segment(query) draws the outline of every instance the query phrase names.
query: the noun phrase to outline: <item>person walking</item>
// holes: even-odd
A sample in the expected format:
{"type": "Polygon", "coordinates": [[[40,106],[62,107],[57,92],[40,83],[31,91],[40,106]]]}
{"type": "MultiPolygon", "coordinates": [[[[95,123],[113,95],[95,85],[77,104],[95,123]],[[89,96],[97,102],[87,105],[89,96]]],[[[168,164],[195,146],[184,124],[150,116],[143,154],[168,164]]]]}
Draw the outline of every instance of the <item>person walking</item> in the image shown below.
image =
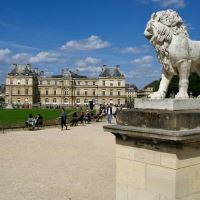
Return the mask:
{"type": "Polygon", "coordinates": [[[112,121],[112,108],[111,104],[107,106],[107,120],[110,125],[112,121]]]}
{"type": "Polygon", "coordinates": [[[64,108],[62,108],[61,111],[60,120],[61,118],[61,129],[62,131],[64,126],[65,126],[67,131],[66,119],[67,121],[67,114],[64,108]]]}

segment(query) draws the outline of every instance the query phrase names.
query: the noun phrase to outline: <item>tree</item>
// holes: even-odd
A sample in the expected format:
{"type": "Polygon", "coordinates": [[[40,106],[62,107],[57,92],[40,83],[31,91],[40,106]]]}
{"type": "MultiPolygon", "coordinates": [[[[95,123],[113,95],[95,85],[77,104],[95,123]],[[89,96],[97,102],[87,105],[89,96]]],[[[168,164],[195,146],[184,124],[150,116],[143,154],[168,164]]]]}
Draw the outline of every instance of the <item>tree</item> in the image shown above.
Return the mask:
{"type": "MultiPolygon", "coordinates": [[[[200,78],[197,74],[193,72],[193,73],[190,74],[189,79],[188,93],[190,94],[191,93],[194,97],[198,97],[196,96],[200,95],[200,78]]],[[[177,94],[178,90],[179,78],[177,75],[173,77],[168,88],[168,91],[166,97],[169,98],[170,96],[170,94],[177,94]]],[[[157,91],[159,87],[160,81],[155,85],[154,91],[157,91]]]]}

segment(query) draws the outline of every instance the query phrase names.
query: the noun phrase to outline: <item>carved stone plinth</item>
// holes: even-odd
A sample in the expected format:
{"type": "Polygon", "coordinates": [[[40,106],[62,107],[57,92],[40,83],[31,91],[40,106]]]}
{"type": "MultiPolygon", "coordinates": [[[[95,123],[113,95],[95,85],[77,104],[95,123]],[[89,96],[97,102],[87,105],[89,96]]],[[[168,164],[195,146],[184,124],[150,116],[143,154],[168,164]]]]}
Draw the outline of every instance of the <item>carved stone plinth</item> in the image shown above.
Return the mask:
{"type": "Polygon", "coordinates": [[[186,99],[149,99],[146,98],[142,99],[135,99],[134,102],[134,107],[140,109],[149,109],[166,110],[195,110],[200,109],[200,98],[190,99],[184,100],[186,99]]]}
{"type": "Polygon", "coordinates": [[[6,107],[6,109],[13,109],[13,108],[12,104],[8,104],[6,107]]]}
{"type": "Polygon", "coordinates": [[[117,124],[122,125],[128,126],[132,126],[146,128],[151,128],[169,130],[176,130],[191,129],[198,128],[200,125],[200,110],[185,110],[175,111],[165,110],[145,109],[126,109],[128,110],[123,110],[118,113],[117,118],[117,124]]]}
{"type": "Polygon", "coordinates": [[[119,200],[194,200],[200,199],[200,110],[178,110],[174,111],[168,110],[142,109],[137,109],[127,110],[129,109],[118,112],[117,117],[117,125],[108,125],[104,126],[104,130],[113,133],[116,137],[116,199],[119,200]]]}

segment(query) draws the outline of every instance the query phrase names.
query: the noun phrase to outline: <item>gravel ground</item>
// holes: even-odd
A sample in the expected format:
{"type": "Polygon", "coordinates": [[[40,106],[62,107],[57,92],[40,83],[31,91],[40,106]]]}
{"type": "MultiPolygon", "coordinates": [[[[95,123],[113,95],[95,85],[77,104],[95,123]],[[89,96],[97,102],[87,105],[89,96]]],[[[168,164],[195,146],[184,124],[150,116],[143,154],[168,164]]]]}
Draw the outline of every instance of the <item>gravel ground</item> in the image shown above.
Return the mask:
{"type": "Polygon", "coordinates": [[[115,139],[113,135],[103,131],[102,127],[106,122],[98,122],[100,123],[88,124],[84,126],[72,127],[68,130],[61,131],[58,127],[32,131],[26,130],[16,131],[12,131],[0,134],[0,200],[115,200],[115,139]]]}

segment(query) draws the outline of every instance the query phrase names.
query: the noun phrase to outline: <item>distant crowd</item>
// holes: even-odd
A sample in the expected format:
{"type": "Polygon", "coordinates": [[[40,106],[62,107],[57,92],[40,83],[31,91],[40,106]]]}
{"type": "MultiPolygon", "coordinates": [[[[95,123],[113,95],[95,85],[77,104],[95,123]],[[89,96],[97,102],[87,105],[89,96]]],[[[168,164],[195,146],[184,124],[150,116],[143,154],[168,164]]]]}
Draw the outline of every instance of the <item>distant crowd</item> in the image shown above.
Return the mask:
{"type": "MultiPolygon", "coordinates": [[[[99,109],[98,110],[96,114],[93,109],[94,108],[90,109],[88,108],[84,111],[79,112],[75,111],[69,118],[67,111],[63,108],[61,108],[61,112],[59,117],[57,119],[61,120],[60,121],[61,131],[64,127],[67,131],[68,125],[73,126],[78,126],[78,124],[82,124],[81,125],[88,123],[88,124],[92,122],[90,121],[94,121],[98,122],[101,121],[105,118],[106,118],[108,123],[111,124],[114,117],[116,117],[117,113],[122,107],[113,106],[110,104],[111,105],[106,104],[108,105],[100,105],[99,109]]],[[[38,127],[43,125],[43,117],[39,114],[35,117],[31,114],[30,113],[26,121],[25,122],[26,126],[31,128],[33,129],[38,126],[38,127]]]]}

